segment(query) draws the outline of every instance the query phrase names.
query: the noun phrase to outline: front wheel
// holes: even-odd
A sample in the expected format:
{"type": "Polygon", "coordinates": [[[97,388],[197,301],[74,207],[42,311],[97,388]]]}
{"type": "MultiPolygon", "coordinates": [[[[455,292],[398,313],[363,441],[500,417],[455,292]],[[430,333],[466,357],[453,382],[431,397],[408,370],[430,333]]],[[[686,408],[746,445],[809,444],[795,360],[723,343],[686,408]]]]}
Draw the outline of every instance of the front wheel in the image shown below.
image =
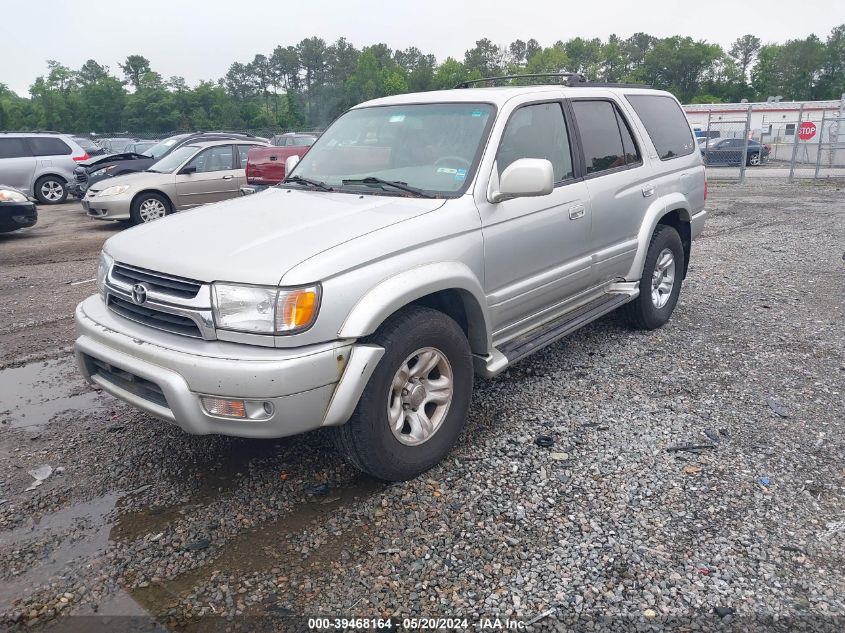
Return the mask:
{"type": "Polygon", "coordinates": [[[669,320],[679,297],[685,263],[683,246],[677,230],[671,226],[659,224],[653,233],[645,260],[642,276],[639,285],[639,297],[625,306],[629,323],[635,328],[649,330],[659,328],[669,320]]]}
{"type": "Polygon", "coordinates": [[[130,214],[132,223],[136,225],[144,223],[148,223],[164,217],[171,212],[169,201],[163,196],[156,193],[149,192],[139,195],[132,203],[130,214]]]}
{"type": "Polygon", "coordinates": [[[336,442],[339,448],[358,469],[383,480],[396,481],[411,479],[430,469],[446,456],[456,441],[465,423],[472,392],[473,372],[470,348],[464,333],[455,321],[441,312],[426,307],[412,306],[394,315],[383,324],[371,339],[386,350],[369,381],[351,419],[336,430],[336,442]]]}
{"type": "Polygon", "coordinates": [[[756,152],[748,156],[748,166],[759,166],[761,163],[761,155],[756,152]]]}

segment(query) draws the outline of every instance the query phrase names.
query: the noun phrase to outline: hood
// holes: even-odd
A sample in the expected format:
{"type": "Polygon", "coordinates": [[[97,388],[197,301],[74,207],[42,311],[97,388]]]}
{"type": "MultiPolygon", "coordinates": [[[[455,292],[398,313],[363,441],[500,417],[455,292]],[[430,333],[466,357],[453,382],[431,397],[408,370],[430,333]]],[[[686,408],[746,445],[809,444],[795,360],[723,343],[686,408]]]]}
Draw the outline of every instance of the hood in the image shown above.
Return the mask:
{"type": "Polygon", "coordinates": [[[89,190],[95,187],[96,183],[105,178],[109,181],[103,183],[102,187],[96,188],[99,189],[126,184],[132,187],[125,195],[128,196],[141,189],[141,188],[152,187],[156,188],[165,186],[174,182],[175,174],[169,173],[160,173],[141,171],[111,177],[107,176],[94,178],[89,183],[89,190]]]}
{"type": "Polygon", "coordinates": [[[288,270],[311,257],[346,242],[437,209],[444,204],[446,200],[294,190],[272,188],[260,193],[175,214],[164,219],[123,231],[108,240],[104,248],[117,261],[161,272],[206,282],[227,281],[276,286],[288,270]]]}
{"type": "Polygon", "coordinates": [[[147,159],[152,159],[152,157],[133,152],[129,152],[125,153],[113,154],[98,157],[96,160],[90,160],[79,163],[82,166],[88,169],[95,167],[100,168],[108,164],[125,161],[147,159]]]}

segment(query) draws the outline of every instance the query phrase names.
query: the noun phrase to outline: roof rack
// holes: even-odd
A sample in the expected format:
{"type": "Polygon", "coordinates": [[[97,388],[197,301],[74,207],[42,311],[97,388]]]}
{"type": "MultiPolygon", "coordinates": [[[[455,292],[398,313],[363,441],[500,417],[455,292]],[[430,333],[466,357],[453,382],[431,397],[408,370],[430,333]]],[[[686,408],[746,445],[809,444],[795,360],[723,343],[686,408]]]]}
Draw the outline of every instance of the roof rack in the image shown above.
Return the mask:
{"type": "Polygon", "coordinates": [[[219,130],[207,130],[205,131],[196,132],[199,134],[226,134],[242,136],[253,138],[257,138],[254,135],[248,132],[239,131],[219,130]]]}
{"type": "MultiPolygon", "coordinates": [[[[473,84],[518,79],[550,77],[561,80],[565,80],[565,85],[571,87],[607,87],[630,88],[650,88],[651,86],[643,84],[621,83],[609,83],[588,81],[584,74],[580,73],[562,72],[555,73],[539,73],[512,75],[507,75],[478,79],[463,81],[454,86],[455,89],[468,88],[473,84]]],[[[549,82],[549,85],[556,85],[561,82],[549,82]]]]}

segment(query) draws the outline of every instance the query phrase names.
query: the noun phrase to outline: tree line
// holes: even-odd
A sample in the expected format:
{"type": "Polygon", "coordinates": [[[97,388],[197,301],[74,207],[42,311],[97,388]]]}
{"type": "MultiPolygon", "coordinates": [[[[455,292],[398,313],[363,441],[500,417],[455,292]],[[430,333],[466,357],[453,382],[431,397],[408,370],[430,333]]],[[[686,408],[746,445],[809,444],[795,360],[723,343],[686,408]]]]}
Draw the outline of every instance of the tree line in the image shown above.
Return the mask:
{"type": "Polygon", "coordinates": [[[383,43],[357,48],[343,37],[330,44],[318,37],[305,38],[296,45],[278,46],[268,54],[256,54],[250,62],[233,62],[224,77],[189,87],[183,77],[163,78],[143,55],[129,55],[115,70],[92,59],[75,70],[55,60],[47,61],[47,72],[35,79],[26,98],[18,95],[0,82],[0,129],[45,129],[82,133],[128,132],[138,134],[201,129],[320,129],[348,107],[365,100],[400,93],[450,88],[462,81],[500,75],[565,71],[582,73],[594,81],[642,83],[671,91],[684,103],[755,101],[778,95],[787,100],[838,99],[845,90],[845,24],[835,27],[824,41],[815,35],[780,43],[765,43],[751,33],[739,38],[726,50],[719,45],[681,36],[658,38],[641,32],[624,39],[612,34],[607,40],[578,37],[543,47],[536,39],[518,40],[502,47],[485,38],[477,41],[459,60],[448,56],[443,62],[415,47],[393,50],[383,43]]]}

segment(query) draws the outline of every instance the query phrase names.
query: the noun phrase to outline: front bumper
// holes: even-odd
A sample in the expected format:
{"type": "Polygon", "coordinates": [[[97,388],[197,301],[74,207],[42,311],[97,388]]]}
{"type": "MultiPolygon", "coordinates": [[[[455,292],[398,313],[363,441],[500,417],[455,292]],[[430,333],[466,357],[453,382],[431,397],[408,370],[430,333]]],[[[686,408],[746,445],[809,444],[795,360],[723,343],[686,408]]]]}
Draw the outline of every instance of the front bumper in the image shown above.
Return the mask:
{"type": "Polygon", "coordinates": [[[88,186],[88,182],[80,182],[77,180],[72,180],[67,183],[67,187],[69,194],[77,198],[81,199],[85,196],[88,186]]]}
{"type": "Polygon", "coordinates": [[[35,204],[31,202],[0,202],[0,232],[7,232],[36,225],[37,220],[37,210],[35,204]]]}
{"type": "Polygon", "coordinates": [[[150,329],[117,316],[107,309],[98,295],[79,304],[75,314],[78,337],[75,346],[76,357],[84,377],[114,396],[157,417],[174,423],[189,433],[267,438],[294,435],[326,425],[344,423],[349,416],[384,349],[340,341],[297,348],[281,349],[195,339],[150,329]],[[200,399],[202,395],[253,400],[260,404],[268,403],[272,413],[264,420],[223,418],[206,412],[200,399]]]}
{"type": "Polygon", "coordinates": [[[82,200],[82,205],[89,217],[104,220],[127,220],[131,218],[131,197],[122,195],[114,196],[102,197],[89,193],[82,200]]]}

